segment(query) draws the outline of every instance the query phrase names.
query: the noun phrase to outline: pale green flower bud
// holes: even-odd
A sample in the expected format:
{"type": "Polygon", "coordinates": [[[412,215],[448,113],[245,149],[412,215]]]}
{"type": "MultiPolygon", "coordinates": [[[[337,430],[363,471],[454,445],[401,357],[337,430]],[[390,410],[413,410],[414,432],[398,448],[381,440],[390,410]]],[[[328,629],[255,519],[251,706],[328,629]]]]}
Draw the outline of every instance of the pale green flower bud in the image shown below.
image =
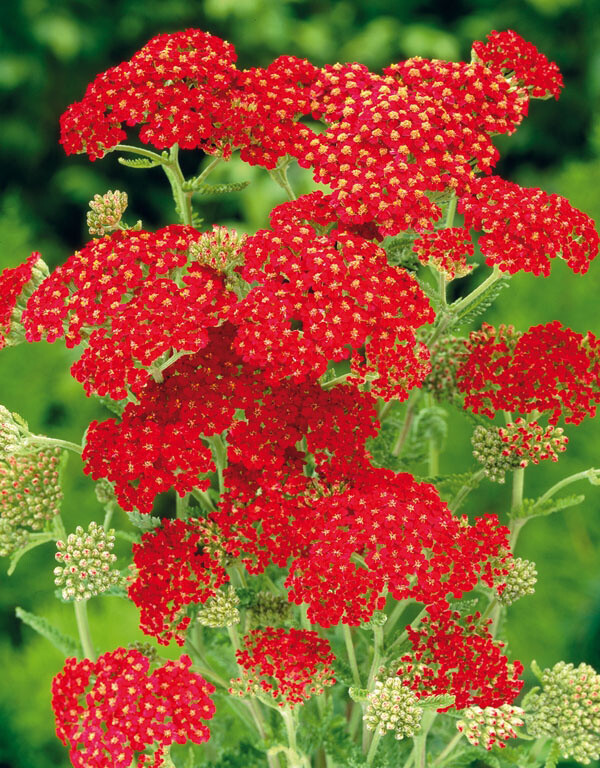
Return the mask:
{"type": "Polygon", "coordinates": [[[486,477],[495,482],[505,483],[505,473],[527,465],[527,461],[513,454],[508,456],[504,455],[505,445],[501,438],[498,428],[493,426],[489,428],[479,425],[475,429],[471,439],[475,459],[481,463],[486,477]]]}
{"type": "Polygon", "coordinates": [[[510,569],[503,582],[506,585],[498,599],[501,604],[506,606],[510,606],[520,598],[527,595],[534,594],[537,581],[537,572],[534,562],[521,558],[516,557],[504,565],[510,569]]]}
{"type": "Polygon", "coordinates": [[[528,696],[527,730],[534,736],[539,737],[546,736],[554,740],[564,758],[572,758],[579,763],[587,764],[600,759],[600,677],[592,667],[584,663],[576,667],[572,663],[559,662],[553,668],[544,670],[541,677],[542,691],[528,696]]]}
{"type": "Polygon", "coordinates": [[[199,610],[197,618],[198,622],[204,626],[213,628],[233,626],[240,622],[240,615],[237,607],[240,601],[233,586],[230,585],[224,590],[217,591],[215,595],[209,598],[203,606],[199,610]]]}
{"type": "Polygon", "coordinates": [[[292,607],[288,600],[284,597],[275,595],[266,591],[259,591],[256,596],[255,599],[248,612],[249,626],[253,629],[267,627],[278,627],[291,622],[292,618],[292,607]]]}
{"type": "Polygon", "coordinates": [[[384,735],[389,732],[393,732],[396,739],[401,739],[414,736],[419,730],[421,725],[422,710],[419,706],[419,700],[413,691],[405,685],[401,677],[389,677],[382,681],[377,679],[373,690],[367,696],[366,712],[363,718],[367,729],[384,735]]]}
{"type": "Polygon", "coordinates": [[[126,193],[118,190],[113,191],[109,190],[104,195],[96,194],[93,200],[88,203],[91,210],[87,213],[87,224],[90,234],[102,237],[106,232],[110,232],[118,229],[122,217],[128,205],[128,197],[126,193]]]}
{"type": "Polygon", "coordinates": [[[111,568],[117,558],[112,552],[115,540],[114,529],[107,532],[95,522],[91,522],[86,533],[81,526],[77,526],[75,533],[69,535],[66,542],[57,541],[56,559],[64,565],[54,568],[55,584],[62,587],[63,600],[84,600],[101,593],[121,582],[121,576],[118,570],[111,568]]]}
{"type": "Polygon", "coordinates": [[[463,718],[456,722],[456,727],[472,745],[484,747],[486,750],[490,750],[494,744],[504,748],[506,739],[517,738],[516,728],[524,725],[524,710],[515,706],[505,704],[498,708],[491,707],[481,708],[475,705],[462,711],[463,718]]]}
{"type": "Polygon", "coordinates": [[[9,556],[26,546],[29,540],[29,532],[25,529],[12,526],[9,521],[0,517],[0,557],[9,556]]]}
{"type": "Polygon", "coordinates": [[[11,526],[39,530],[44,528],[46,521],[52,520],[59,512],[63,496],[59,480],[59,470],[61,455],[60,449],[51,448],[21,455],[6,455],[0,462],[0,514],[3,520],[7,521],[11,526]]]}

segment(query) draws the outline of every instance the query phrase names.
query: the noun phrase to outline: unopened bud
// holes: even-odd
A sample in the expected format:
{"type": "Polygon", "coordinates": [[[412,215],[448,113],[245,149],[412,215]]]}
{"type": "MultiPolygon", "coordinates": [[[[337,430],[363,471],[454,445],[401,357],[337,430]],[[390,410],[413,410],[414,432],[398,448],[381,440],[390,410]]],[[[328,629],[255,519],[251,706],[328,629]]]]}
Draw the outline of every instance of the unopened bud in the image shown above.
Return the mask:
{"type": "Polygon", "coordinates": [[[115,541],[114,530],[105,532],[103,527],[91,521],[86,532],[81,526],[77,526],[75,533],[69,535],[66,542],[57,541],[56,559],[63,565],[54,568],[55,584],[62,587],[63,600],[83,600],[99,594],[121,581],[121,576],[118,570],[112,568],[116,558],[112,551],[115,541]]]}
{"type": "Polygon", "coordinates": [[[118,190],[113,191],[109,190],[104,195],[96,194],[93,200],[88,203],[91,210],[87,213],[87,224],[90,234],[102,237],[106,232],[110,232],[118,229],[123,215],[128,205],[128,198],[126,193],[118,190]]]}
{"type": "Polygon", "coordinates": [[[217,591],[214,596],[209,598],[203,606],[199,610],[197,618],[198,622],[204,626],[213,628],[233,626],[240,622],[240,616],[238,606],[240,601],[233,586],[229,585],[226,589],[217,591]]]}

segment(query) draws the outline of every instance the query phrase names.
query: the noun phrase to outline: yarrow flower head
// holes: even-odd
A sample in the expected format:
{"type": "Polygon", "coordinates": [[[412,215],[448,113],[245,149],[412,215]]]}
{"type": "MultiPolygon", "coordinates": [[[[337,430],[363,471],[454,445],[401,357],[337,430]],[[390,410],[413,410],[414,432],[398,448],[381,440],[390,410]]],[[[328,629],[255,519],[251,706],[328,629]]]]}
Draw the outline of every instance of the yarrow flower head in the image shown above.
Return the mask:
{"type": "Polygon", "coordinates": [[[456,374],[458,369],[467,356],[467,351],[464,339],[452,336],[444,336],[434,342],[430,348],[430,362],[432,370],[423,381],[423,389],[433,394],[436,400],[453,402],[460,400],[461,396],[457,387],[456,374]]]}
{"type": "Polygon", "coordinates": [[[215,592],[214,596],[208,598],[204,605],[200,608],[197,616],[197,620],[201,625],[212,628],[234,626],[240,622],[240,614],[238,608],[240,601],[233,586],[229,585],[225,590],[222,589],[215,592]]]}
{"type": "Polygon", "coordinates": [[[462,713],[461,719],[457,721],[456,727],[473,746],[480,746],[490,751],[494,745],[501,747],[506,746],[506,740],[519,737],[515,729],[524,725],[524,718],[525,713],[522,708],[508,704],[504,704],[497,708],[491,707],[482,708],[476,706],[465,709],[462,713]]]}
{"type": "Polygon", "coordinates": [[[127,193],[116,190],[115,191],[109,190],[104,195],[96,194],[93,199],[89,204],[90,210],[87,214],[87,225],[90,234],[102,237],[105,233],[119,229],[120,222],[128,204],[128,198],[127,193]]]}
{"type": "Polygon", "coordinates": [[[527,697],[527,729],[534,737],[549,737],[555,741],[561,753],[566,759],[571,758],[580,763],[587,764],[600,759],[600,676],[590,665],[583,663],[576,667],[571,663],[566,663],[561,661],[552,667],[544,669],[541,675],[542,690],[527,697]]]}
{"type": "Polygon", "coordinates": [[[315,631],[294,629],[278,629],[269,627],[264,630],[254,630],[244,637],[242,650],[236,652],[237,662],[245,674],[232,682],[230,692],[240,695],[266,694],[274,699],[279,706],[295,706],[323,692],[324,688],[335,683],[332,665],[335,659],[328,641],[319,637],[315,631]]]}
{"type": "Polygon", "coordinates": [[[526,41],[513,30],[506,30],[499,32],[493,30],[487,37],[487,43],[477,41],[473,43],[472,50],[475,58],[493,70],[500,69],[507,79],[521,88],[526,88],[532,98],[547,98],[552,96],[557,100],[563,85],[563,80],[557,65],[549,60],[531,43],[526,41]]]}
{"type": "Polygon", "coordinates": [[[33,252],[29,258],[18,267],[4,270],[0,275],[0,349],[7,346],[13,346],[25,341],[25,333],[22,323],[22,314],[31,295],[49,274],[48,268],[38,252],[33,252]]]}
{"type": "Polygon", "coordinates": [[[503,566],[507,572],[505,576],[495,585],[498,593],[498,599],[501,604],[506,606],[510,606],[517,600],[527,595],[534,594],[537,581],[537,571],[534,562],[519,557],[509,559],[503,566]]]}
{"type": "Polygon", "coordinates": [[[103,527],[92,521],[86,532],[81,526],[77,526],[75,533],[69,534],[66,541],[57,540],[56,560],[63,565],[54,568],[55,584],[62,587],[63,600],[86,600],[103,592],[122,581],[120,572],[112,567],[116,561],[116,555],[112,552],[115,541],[114,530],[105,531],[103,527]]]}
{"type": "Polygon", "coordinates": [[[392,731],[396,739],[410,738],[420,730],[423,711],[419,704],[419,700],[417,696],[405,683],[400,677],[389,677],[384,680],[376,680],[372,691],[368,692],[366,710],[363,719],[368,730],[375,731],[382,735],[392,731]]]}
{"type": "Polygon", "coordinates": [[[149,660],[139,650],[118,648],[101,655],[96,662],[67,658],[63,671],[54,678],[52,686],[52,704],[55,715],[57,735],[65,745],[70,745],[70,758],[74,768],[128,768],[133,762],[138,767],[161,768],[166,749],[173,743],[183,744],[188,741],[198,744],[206,742],[211,734],[204,721],[210,720],[216,709],[209,695],[216,689],[199,675],[190,671],[191,659],[186,655],[151,670],[149,660]]]}
{"type": "Polygon", "coordinates": [[[473,265],[467,265],[467,256],[473,257],[474,251],[474,246],[471,240],[468,230],[458,227],[452,227],[421,235],[413,242],[413,250],[417,255],[420,261],[425,264],[429,263],[448,280],[464,277],[472,271],[473,265]]]}
{"type": "Polygon", "coordinates": [[[0,537],[0,554],[7,555],[26,542],[31,531],[40,531],[59,514],[63,495],[60,483],[60,471],[62,451],[56,448],[48,448],[40,451],[14,455],[6,454],[0,459],[0,519],[2,523],[2,533],[0,537]]]}

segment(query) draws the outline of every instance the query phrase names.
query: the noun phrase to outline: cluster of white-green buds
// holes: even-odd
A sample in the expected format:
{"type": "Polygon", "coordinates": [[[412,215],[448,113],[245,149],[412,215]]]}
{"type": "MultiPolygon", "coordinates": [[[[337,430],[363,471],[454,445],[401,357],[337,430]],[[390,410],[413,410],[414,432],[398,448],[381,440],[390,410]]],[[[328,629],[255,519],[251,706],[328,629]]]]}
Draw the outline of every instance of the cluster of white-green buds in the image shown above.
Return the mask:
{"type": "Polygon", "coordinates": [[[126,193],[118,190],[113,191],[109,190],[104,195],[96,194],[93,200],[88,203],[91,210],[87,213],[87,225],[91,235],[97,235],[101,237],[107,232],[111,232],[120,228],[120,222],[128,204],[128,197],[126,193]]]}
{"type": "Polygon", "coordinates": [[[199,240],[190,245],[190,256],[191,260],[210,267],[220,272],[228,272],[243,263],[243,248],[247,236],[239,233],[235,230],[220,226],[214,225],[212,231],[203,233],[199,240]]]}
{"type": "Polygon", "coordinates": [[[55,584],[61,587],[63,599],[76,601],[90,598],[103,592],[122,581],[119,570],[111,568],[117,558],[112,552],[115,541],[114,530],[105,531],[103,527],[91,521],[86,532],[81,526],[77,526],[75,533],[69,534],[66,542],[58,540],[56,558],[62,565],[54,568],[55,584]]]}
{"type": "Polygon", "coordinates": [[[537,580],[537,571],[534,562],[521,558],[517,557],[505,564],[509,571],[504,578],[503,582],[505,586],[498,598],[499,602],[505,606],[510,606],[520,598],[534,593],[537,580]]]}
{"type": "Polygon", "coordinates": [[[115,495],[112,483],[105,478],[99,478],[95,485],[95,494],[99,503],[105,505],[115,501],[115,495]]]}
{"type": "Polygon", "coordinates": [[[456,372],[466,354],[465,340],[458,337],[446,336],[433,343],[430,352],[431,356],[430,361],[432,369],[423,382],[423,389],[432,393],[437,401],[447,401],[452,402],[459,399],[460,395],[457,387],[456,372]]]}
{"type": "Polygon", "coordinates": [[[475,429],[471,439],[474,458],[483,465],[483,470],[487,478],[494,482],[505,483],[505,473],[527,465],[528,461],[514,454],[505,455],[504,451],[506,447],[501,437],[498,427],[493,426],[489,428],[479,425],[475,429]]]}
{"type": "Polygon", "coordinates": [[[47,522],[59,514],[63,496],[60,484],[60,465],[62,452],[55,447],[25,454],[16,454],[6,453],[0,460],[0,555],[4,556],[12,554],[27,543],[30,531],[39,531],[45,528],[47,522]]]}
{"type": "Polygon", "coordinates": [[[421,728],[422,710],[419,706],[419,700],[415,694],[405,683],[401,678],[396,676],[374,681],[374,689],[367,694],[367,702],[366,709],[363,719],[368,730],[375,731],[382,735],[393,731],[396,739],[401,739],[415,735],[421,728]]]}
{"type": "Polygon", "coordinates": [[[528,731],[535,737],[550,737],[557,745],[564,758],[571,758],[580,763],[587,764],[600,759],[600,676],[590,665],[583,663],[576,667],[571,663],[560,662],[550,669],[546,669],[541,673],[542,691],[529,694],[526,699],[528,731]]]}
{"type": "Polygon", "coordinates": [[[23,428],[15,418],[15,414],[13,414],[4,406],[0,404],[0,454],[9,453],[13,453],[19,450],[22,444],[23,436],[23,428]]]}
{"type": "Polygon", "coordinates": [[[226,589],[217,591],[213,597],[208,598],[206,602],[200,609],[198,613],[197,619],[200,624],[204,626],[214,628],[234,626],[240,622],[240,617],[238,606],[240,601],[233,586],[229,585],[226,589]]]}
{"type": "Polygon", "coordinates": [[[482,708],[475,706],[463,710],[461,719],[457,721],[456,726],[472,745],[482,747],[489,751],[494,744],[504,748],[507,739],[517,738],[518,734],[515,729],[524,725],[524,710],[516,706],[505,704],[497,708],[491,707],[482,708]]]}
{"type": "Polygon", "coordinates": [[[278,627],[290,623],[292,619],[292,607],[288,600],[282,596],[275,595],[267,591],[261,591],[256,594],[248,612],[248,619],[250,628],[255,629],[269,626],[272,627],[278,627]]]}

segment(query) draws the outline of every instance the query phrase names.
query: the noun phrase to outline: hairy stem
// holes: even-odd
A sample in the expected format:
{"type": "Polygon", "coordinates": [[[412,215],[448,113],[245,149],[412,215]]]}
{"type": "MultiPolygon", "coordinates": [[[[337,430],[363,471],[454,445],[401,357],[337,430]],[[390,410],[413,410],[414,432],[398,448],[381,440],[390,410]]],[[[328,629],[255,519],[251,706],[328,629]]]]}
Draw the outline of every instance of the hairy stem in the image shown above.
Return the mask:
{"type": "Polygon", "coordinates": [[[432,768],[435,768],[441,764],[453,751],[462,738],[462,734],[458,732],[445,747],[442,751],[432,763],[432,768]]]}
{"type": "Polygon", "coordinates": [[[343,634],[350,667],[352,672],[353,682],[357,688],[362,688],[359,671],[350,627],[346,624],[342,624],[342,630],[343,634]]]}
{"type": "Polygon", "coordinates": [[[92,661],[96,661],[96,656],[91,635],[87,614],[87,600],[74,600],[74,608],[79,636],[85,657],[92,661]]]}

